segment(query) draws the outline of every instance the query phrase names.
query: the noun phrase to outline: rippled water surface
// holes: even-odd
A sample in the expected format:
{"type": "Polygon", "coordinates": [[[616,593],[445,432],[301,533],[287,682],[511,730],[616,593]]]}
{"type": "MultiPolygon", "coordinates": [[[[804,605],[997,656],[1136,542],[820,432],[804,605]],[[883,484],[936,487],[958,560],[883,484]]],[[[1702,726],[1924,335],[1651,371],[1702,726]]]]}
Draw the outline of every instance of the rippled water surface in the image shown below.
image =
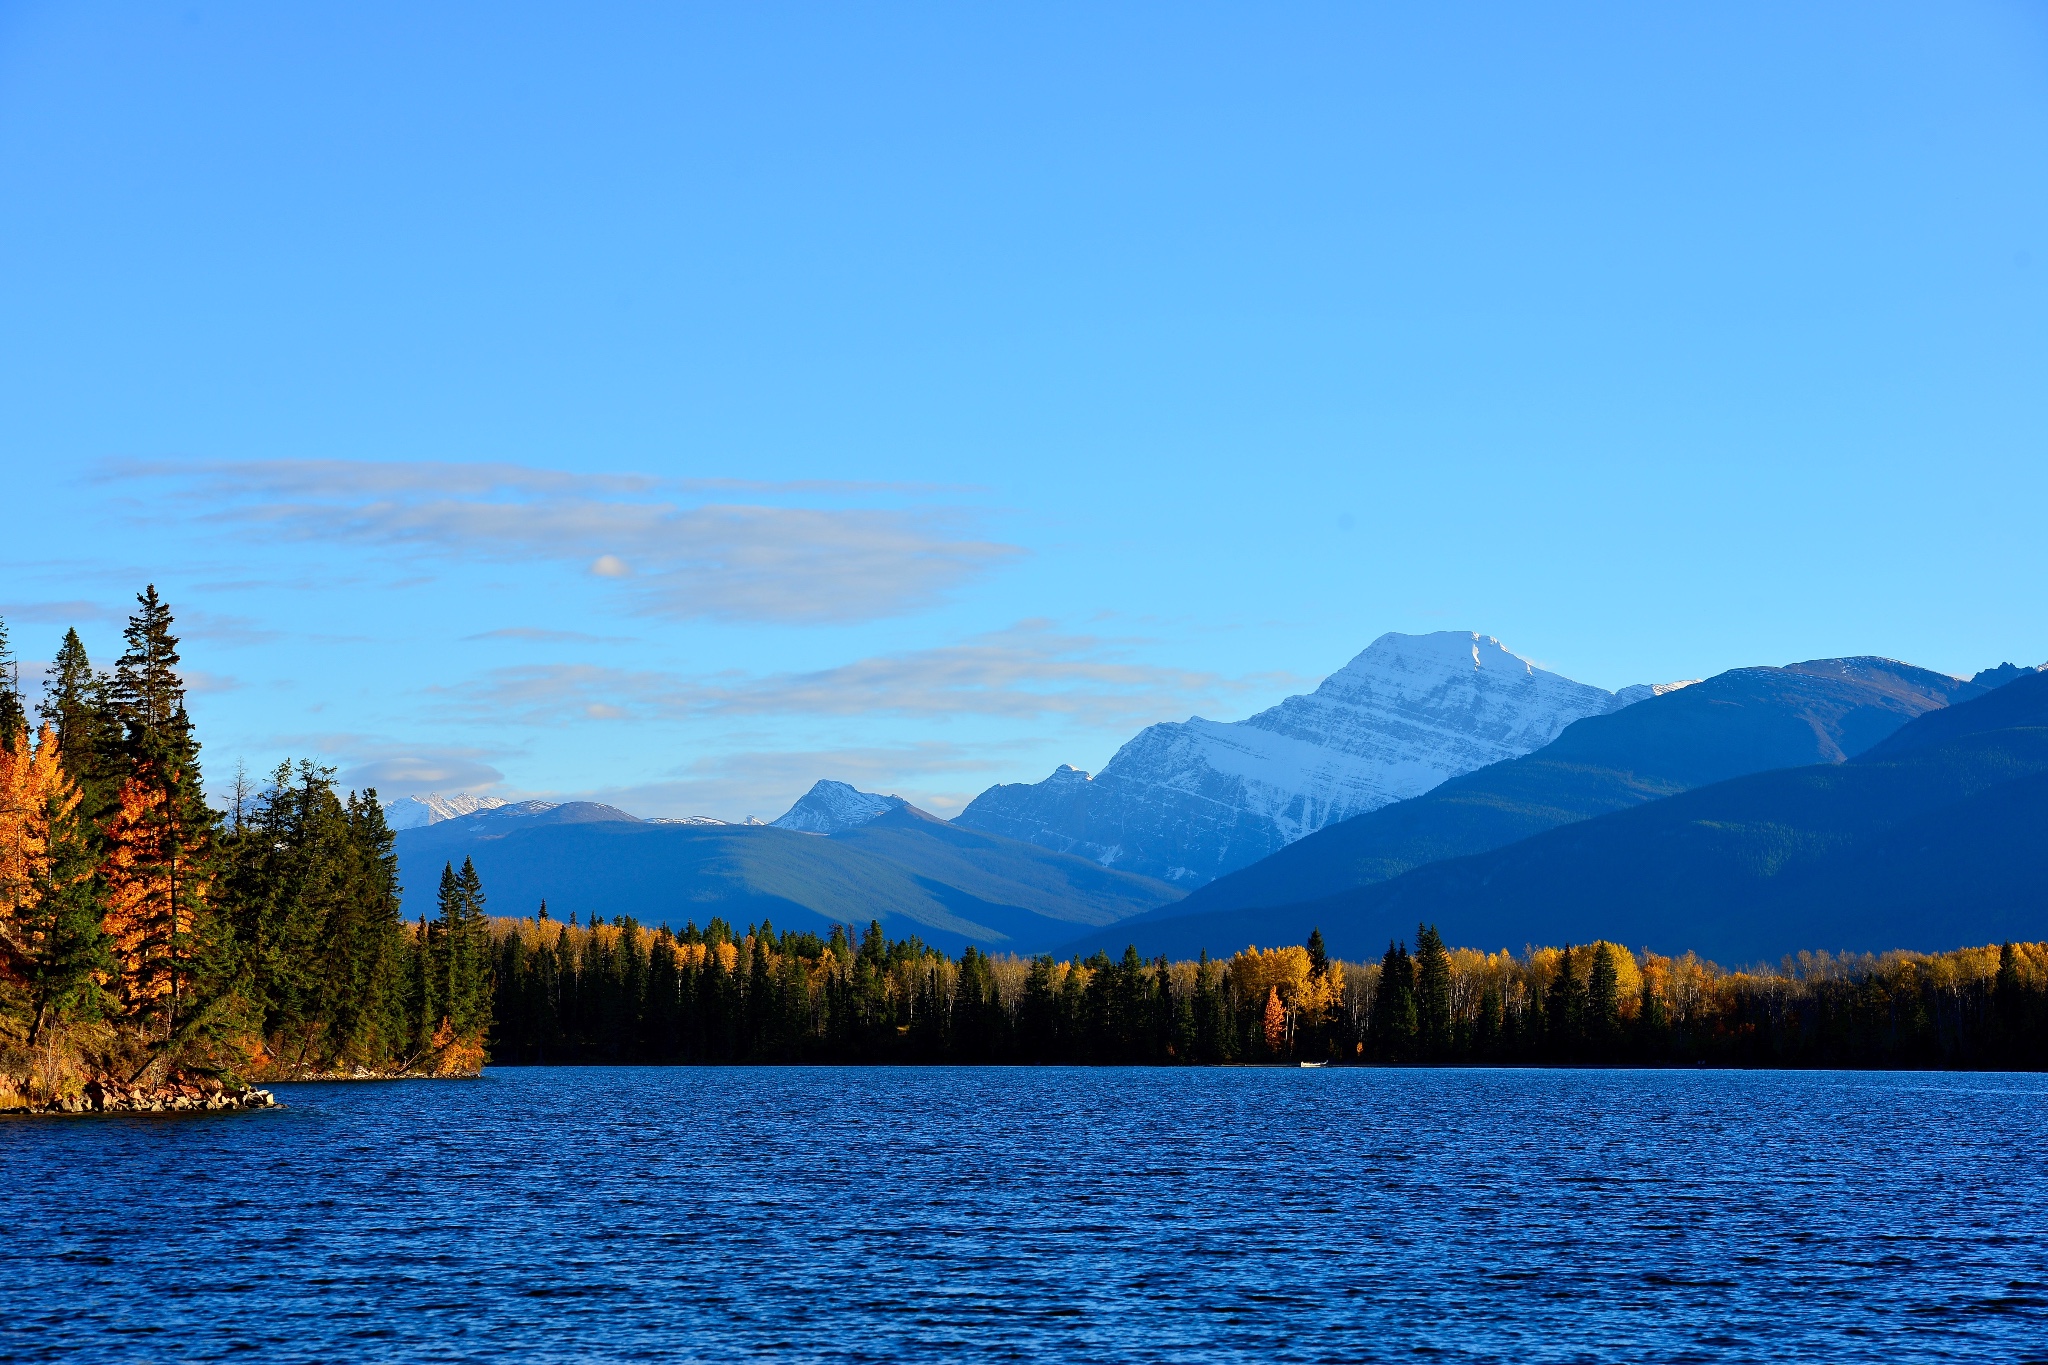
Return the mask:
{"type": "Polygon", "coordinates": [[[0,1122],[0,1355],[13,1359],[184,1359],[251,1353],[269,1359],[1211,1359],[1749,1360],[2048,1360],[2048,1081],[2037,1077],[1694,1072],[1285,1070],[523,1069],[466,1082],[281,1086],[284,1112],[202,1117],[0,1122]]]}

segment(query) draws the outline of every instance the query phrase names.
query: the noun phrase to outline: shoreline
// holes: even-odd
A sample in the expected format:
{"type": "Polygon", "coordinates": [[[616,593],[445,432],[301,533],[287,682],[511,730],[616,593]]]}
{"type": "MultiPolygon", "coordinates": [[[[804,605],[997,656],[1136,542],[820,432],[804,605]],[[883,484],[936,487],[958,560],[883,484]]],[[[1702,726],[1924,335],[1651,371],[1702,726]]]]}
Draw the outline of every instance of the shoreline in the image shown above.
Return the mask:
{"type": "Polygon", "coordinates": [[[269,1090],[255,1087],[232,1088],[218,1083],[175,1083],[153,1086],[120,1084],[95,1080],[87,1083],[79,1092],[50,1100],[0,1109],[0,1118],[69,1117],[252,1112],[283,1107],[269,1090]]]}

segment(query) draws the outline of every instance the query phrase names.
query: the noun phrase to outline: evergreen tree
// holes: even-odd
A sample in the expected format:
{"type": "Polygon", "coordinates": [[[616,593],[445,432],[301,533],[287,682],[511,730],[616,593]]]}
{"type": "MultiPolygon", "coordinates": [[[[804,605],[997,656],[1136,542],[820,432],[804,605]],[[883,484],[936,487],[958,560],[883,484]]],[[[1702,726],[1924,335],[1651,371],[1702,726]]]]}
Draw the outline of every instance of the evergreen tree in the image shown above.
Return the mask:
{"type": "Polygon", "coordinates": [[[1420,1056],[1432,1061],[1446,1061],[1451,1053],[1451,964],[1449,955],[1435,926],[1419,926],[1414,960],[1417,1040],[1420,1056]]]}
{"type": "Polygon", "coordinates": [[[0,618],[0,744],[10,742],[16,734],[26,732],[28,720],[27,713],[19,685],[19,667],[12,650],[4,618],[0,618]]]}
{"type": "Polygon", "coordinates": [[[197,1014],[209,989],[227,983],[202,979],[203,967],[220,968],[226,953],[207,914],[214,816],[204,800],[197,745],[186,709],[171,614],[152,585],[137,598],[138,608],[123,632],[128,647],[117,663],[108,697],[122,731],[123,782],[114,823],[119,846],[107,871],[119,931],[117,946],[124,951],[130,1011],[160,1021],[162,1040],[171,1041],[184,1017],[197,1014]]]}
{"type": "Polygon", "coordinates": [[[27,985],[29,1013],[27,1040],[33,1045],[49,1028],[100,1018],[105,1002],[100,983],[112,974],[113,964],[101,926],[95,871],[97,856],[80,811],[82,797],[64,762],[56,727],[45,724],[34,746],[22,728],[0,742],[0,981],[10,972],[27,985]]]}
{"type": "Polygon", "coordinates": [[[439,947],[434,929],[422,916],[412,932],[410,946],[411,984],[409,1000],[412,1023],[410,1052],[413,1059],[424,1057],[431,1049],[445,1005],[438,989],[440,982],[436,966],[439,956],[439,947]]]}
{"type": "Polygon", "coordinates": [[[1568,944],[1560,954],[1556,974],[1552,980],[1546,1002],[1545,1043],[1552,1060],[1571,1060],[1578,1056],[1583,1038],[1585,1007],[1585,986],[1575,973],[1573,948],[1568,944]]]}
{"type": "Polygon", "coordinates": [[[1661,1056],[1668,1045],[1668,1016],[1663,997],[1646,976],[1641,988],[1636,1026],[1636,1044],[1638,1052],[1646,1058],[1661,1056]]]}
{"type": "Polygon", "coordinates": [[[1305,945],[1309,960],[1311,976],[1321,976],[1327,973],[1331,965],[1319,927],[1313,927],[1305,945]]]}
{"type": "Polygon", "coordinates": [[[110,697],[111,680],[95,674],[76,629],[68,630],[44,679],[44,698],[38,709],[43,722],[56,726],[67,768],[83,793],[83,818],[95,825],[104,820],[111,809],[122,777],[120,724],[110,697]]]}
{"type": "Polygon", "coordinates": [[[1503,1003],[1498,988],[1489,982],[1480,994],[1473,1036],[1473,1055],[1481,1061],[1494,1059],[1502,1050],[1503,1032],[1503,1003]]]}
{"type": "Polygon", "coordinates": [[[1380,975],[1371,1010],[1369,1045],[1376,1059],[1383,1061],[1407,1061],[1414,1055],[1418,1026],[1413,963],[1404,944],[1390,943],[1382,961],[1380,975]]]}
{"type": "Polygon", "coordinates": [[[1992,1060],[1997,1066],[2027,1065],[2028,1004],[2020,982],[2013,944],[2008,941],[2001,944],[1998,968],[1993,979],[1991,1044],[1992,1060]]]}
{"type": "Polygon", "coordinates": [[[1585,1034],[1591,1055],[1597,1060],[1609,1060],[1619,1037],[1620,1027],[1618,1003],[1618,973],[1612,949],[1605,941],[1595,944],[1588,978],[1585,1008],[1585,1034]]]}

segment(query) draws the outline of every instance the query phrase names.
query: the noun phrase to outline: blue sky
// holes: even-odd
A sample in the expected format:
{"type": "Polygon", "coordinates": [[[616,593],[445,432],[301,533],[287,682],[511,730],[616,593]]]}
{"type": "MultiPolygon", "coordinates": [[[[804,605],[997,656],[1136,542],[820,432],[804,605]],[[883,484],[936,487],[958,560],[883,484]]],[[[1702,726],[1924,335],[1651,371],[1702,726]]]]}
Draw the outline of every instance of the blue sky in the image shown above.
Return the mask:
{"type": "Polygon", "coordinates": [[[180,614],[211,775],[310,753],[381,789],[601,795],[642,813],[772,817],[817,776],[900,793],[947,814],[989,783],[1100,763],[1150,720],[1242,716],[1318,679],[1383,631],[1479,630],[1572,677],[1610,687],[1844,653],[1883,653],[1953,672],[2048,657],[2048,7],[2039,4],[1258,6],[13,5],[0,6],[0,442],[12,507],[0,545],[0,608],[31,665],[74,623],[105,664],[135,588],[155,580],[180,614]]]}

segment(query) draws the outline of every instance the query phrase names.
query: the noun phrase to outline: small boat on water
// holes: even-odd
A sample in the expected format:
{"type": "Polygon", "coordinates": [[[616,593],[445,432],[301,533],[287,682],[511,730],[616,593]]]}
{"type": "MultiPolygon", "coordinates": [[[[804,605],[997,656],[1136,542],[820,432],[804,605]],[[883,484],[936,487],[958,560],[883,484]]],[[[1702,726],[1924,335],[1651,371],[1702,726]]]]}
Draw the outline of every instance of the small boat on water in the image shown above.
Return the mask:
{"type": "Polygon", "coordinates": [[[1329,1063],[1326,1061],[1303,1061],[1299,1063],[1300,1068],[1309,1069],[1326,1067],[1329,1063]]]}

